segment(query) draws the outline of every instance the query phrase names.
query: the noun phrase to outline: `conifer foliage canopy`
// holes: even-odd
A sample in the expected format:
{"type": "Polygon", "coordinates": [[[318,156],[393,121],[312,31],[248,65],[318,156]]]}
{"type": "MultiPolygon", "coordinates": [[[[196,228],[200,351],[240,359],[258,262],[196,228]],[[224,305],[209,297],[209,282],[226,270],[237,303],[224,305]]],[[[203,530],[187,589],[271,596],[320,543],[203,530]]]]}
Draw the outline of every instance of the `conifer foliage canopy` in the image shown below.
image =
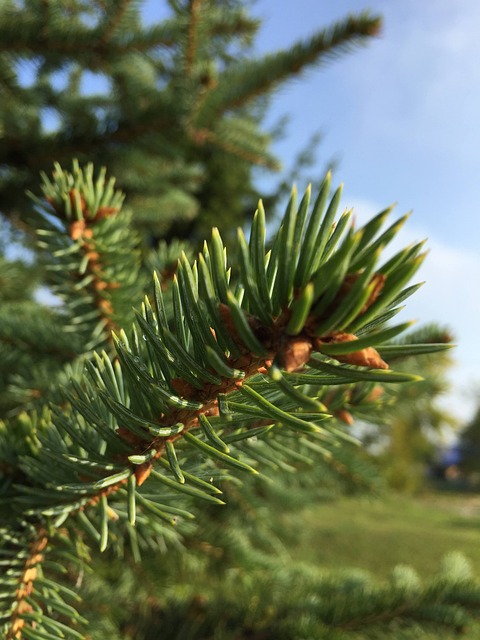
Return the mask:
{"type": "Polygon", "coordinates": [[[278,168],[279,163],[270,150],[271,136],[260,126],[264,101],[275,88],[309,68],[347,52],[379,31],[379,18],[365,14],[349,17],[283,50],[254,58],[251,49],[259,24],[240,0],[177,0],[164,3],[165,19],[155,22],[148,17],[145,3],[129,0],[76,1],[51,0],[47,2],[2,0],[0,4],[0,195],[2,214],[24,222],[29,208],[24,193],[36,187],[39,171],[50,171],[54,161],[68,167],[74,158],[109,168],[129,198],[136,226],[146,229],[156,238],[196,234],[201,241],[220,213],[228,218],[229,227],[242,223],[255,201],[251,175],[252,167],[278,168]]]}
{"type": "MultiPolygon", "coordinates": [[[[277,470],[306,462],[360,482],[362,470],[351,461],[353,416],[365,414],[379,398],[378,385],[413,384],[418,376],[389,368],[399,358],[444,350],[445,344],[395,342],[410,323],[391,324],[403,301],[419,287],[409,282],[424,258],[423,243],[412,244],[386,260],[381,255],[406,220],[405,215],[384,228],[391,211],[384,210],[359,230],[353,226],[351,210],[337,216],[342,188],[331,193],[329,174],[312,200],[310,188],[299,201],[294,190],[277,232],[267,245],[264,209],[260,201],[248,237],[239,229],[235,260],[228,255],[216,228],[194,262],[182,254],[175,273],[167,278],[155,274],[142,302],[137,291],[138,241],[122,208],[123,197],[104,173],[75,165],[70,173],[57,165],[52,177],[44,176],[41,197],[35,196],[39,244],[58,279],[58,291],[65,303],[55,316],[69,334],[82,336],[77,357],[59,367],[48,384],[29,395],[37,410],[15,412],[0,425],[1,499],[2,626],[6,638],[83,638],[87,621],[78,611],[78,596],[69,584],[88,562],[89,546],[124,556],[127,541],[136,555],[158,553],[174,545],[200,506],[221,508],[229,482],[265,472],[274,480],[277,470]],[[129,321],[128,303],[139,296],[133,325],[129,321]]],[[[313,624],[341,630],[378,622],[371,607],[388,620],[428,620],[461,628],[469,623],[480,589],[458,557],[434,582],[421,585],[411,573],[400,572],[392,592],[372,589],[371,600],[356,592],[350,609],[330,603],[315,599],[300,628],[311,629],[313,624]]],[[[312,589],[323,593],[326,583],[313,581],[312,589]]],[[[291,628],[292,618],[277,623],[291,628]]]]}

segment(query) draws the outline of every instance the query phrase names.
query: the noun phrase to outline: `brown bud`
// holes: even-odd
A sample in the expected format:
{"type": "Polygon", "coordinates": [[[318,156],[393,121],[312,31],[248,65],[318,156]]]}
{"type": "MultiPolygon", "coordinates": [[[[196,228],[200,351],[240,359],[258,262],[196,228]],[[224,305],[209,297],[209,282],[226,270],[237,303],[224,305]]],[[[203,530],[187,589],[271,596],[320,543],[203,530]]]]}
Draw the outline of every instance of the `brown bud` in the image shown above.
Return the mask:
{"type": "Polygon", "coordinates": [[[39,563],[42,562],[44,557],[43,554],[39,553],[37,553],[31,557],[28,563],[30,566],[34,566],[39,563]]]}
{"type": "Polygon", "coordinates": [[[288,372],[296,371],[304,367],[310,358],[312,347],[311,341],[305,338],[298,337],[288,341],[284,350],[278,353],[282,367],[288,372]]]}
{"type": "Polygon", "coordinates": [[[372,390],[366,397],[365,400],[367,402],[372,403],[379,399],[384,393],[384,389],[381,387],[377,385],[372,390]]]}
{"type": "Polygon", "coordinates": [[[34,581],[37,577],[37,571],[36,567],[29,567],[25,572],[23,578],[24,582],[30,582],[34,581]]]}
{"type": "Polygon", "coordinates": [[[102,207],[97,210],[97,211],[93,219],[96,221],[104,218],[109,217],[117,213],[118,213],[119,209],[115,207],[102,207]]]}
{"type": "Polygon", "coordinates": [[[86,222],[83,218],[82,220],[77,220],[71,223],[69,231],[71,237],[74,241],[79,239],[83,237],[86,226],[86,222]]]}
{"type": "Polygon", "coordinates": [[[219,409],[218,404],[215,404],[207,409],[204,413],[205,416],[208,417],[214,417],[219,416],[219,409]]]}
{"type": "Polygon", "coordinates": [[[96,291],[102,291],[108,288],[109,288],[108,283],[105,282],[101,280],[95,280],[93,283],[93,285],[96,291]]]}
{"type": "Polygon", "coordinates": [[[120,284],[117,282],[104,282],[106,281],[96,279],[93,283],[95,290],[99,292],[105,290],[114,290],[120,288],[120,284]]]}
{"type": "Polygon", "coordinates": [[[335,417],[349,426],[353,425],[354,421],[352,414],[348,411],[344,409],[340,409],[342,410],[339,410],[334,413],[335,417]]]}
{"type": "MultiPolygon", "coordinates": [[[[25,620],[21,618],[17,617],[14,621],[12,625],[11,634],[14,634],[8,637],[16,638],[14,639],[19,640],[21,639],[21,630],[25,625],[25,620]]],[[[17,613],[18,611],[18,606],[17,608],[17,613]]]]}
{"type": "Polygon", "coordinates": [[[44,536],[37,542],[36,547],[35,547],[37,551],[42,551],[46,547],[48,543],[48,539],[47,536],[44,536]]]}
{"type": "Polygon", "coordinates": [[[200,85],[204,88],[209,90],[215,88],[217,85],[217,81],[215,77],[211,74],[209,73],[205,73],[200,76],[199,81],[200,85]]]}
{"type": "Polygon", "coordinates": [[[149,461],[135,467],[135,474],[136,482],[137,486],[140,486],[146,481],[150,474],[152,469],[152,465],[149,461]]]}
{"type": "Polygon", "coordinates": [[[109,300],[101,299],[98,303],[99,310],[104,314],[109,315],[113,314],[113,308],[109,300]]]}
{"type": "Polygon", "coordinates": [[[17,613],[19,614],[23,613],[30,612],[32,611],[32,607],[24,600],[22,600],[22,601],[18,603],[17,609],[17,613]]]}
{"type": "MultiPolygon", "coordinates": [[[[372,347],[368,347],[347,354],[331,356],[337,360],[344,363],[353,365],[379,369],[389,369],[388,364],[384,362],[377,351],[372,347]]],[[[323,337],[315,341],[316,348],[321,352],[322,350],[322,344],[330,344],[352,342],[358,339],[354,334],[349,334],[341,332],[337,332],[327,337],[323,337]]]]}
{"type": "Polygon", "coordinates": [[[373,347],[370,347],[348,354],[336,356],[334,358],[343,363],[377,369],[388,369],[389,367],[387,363],[383,361],[378,352],[373,347]]]}
{"type": "Polygon", "coordinates": [[[190,133],[192,139],[195,144],[201,145],[205,143],[209,138],[210,137],[210,133],[205,129],[193,129],[190,133]]]}

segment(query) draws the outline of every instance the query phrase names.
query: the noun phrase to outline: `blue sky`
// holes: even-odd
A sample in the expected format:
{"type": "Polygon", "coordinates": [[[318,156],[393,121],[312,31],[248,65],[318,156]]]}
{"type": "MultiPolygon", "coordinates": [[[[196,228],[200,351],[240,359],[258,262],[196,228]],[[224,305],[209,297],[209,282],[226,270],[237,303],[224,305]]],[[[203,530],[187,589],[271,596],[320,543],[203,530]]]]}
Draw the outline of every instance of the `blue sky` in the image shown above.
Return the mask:
{"type": "Polygon", "coordinates": [[[480,69],[478,65],[478,34],[480,27],[480,3],[476,0],[438,0],[434,2],[369,0],[368,4],[357,0],[296,0],[292,2],[257,0],[252,11],[263,20],[257,47],[261,53],[284,47],[350,13],[368,9],[383,16],[383,32],[367,46],[322,67],[312,69],[282,88],[273,100],[267,122],[272,124],[287,113],[290,119],[285,138],[274,146],[287,167],[294,154],[306,144],[312,132],[320,130],[324,136],[318,152],[319,177],[328,158],[336,157],[339,161],[335,174],[337,182],[345,182],[344,205],[355,207],[360,222],[395,201],[398,215],[414,210],[401,238],[404,243],[428,237],[429,256],[417,279],[426,281],[424,287],[407,302],[407,315],[421,323],[436,321],[452,328],[458,346],[454,354],[456,364],[451,376],[454,388],[448,399],[449,404],[461,417],[469,418],[480,390],[480,347],[477,336],[480,314],[479,189],[480,111],[480,69]]]}

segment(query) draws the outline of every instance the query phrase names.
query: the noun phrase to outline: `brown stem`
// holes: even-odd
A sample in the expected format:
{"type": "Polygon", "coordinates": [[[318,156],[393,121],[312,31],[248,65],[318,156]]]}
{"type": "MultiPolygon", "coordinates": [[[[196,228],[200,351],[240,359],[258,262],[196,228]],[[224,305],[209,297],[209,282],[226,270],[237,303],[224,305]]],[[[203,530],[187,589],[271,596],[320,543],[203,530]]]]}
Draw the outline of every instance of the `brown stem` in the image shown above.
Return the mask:
{"type": "Polygon", "coordinates": [[[98,49],[102,49],[110,40],[124,14],[131,2],[131,0],[122,0],[116,8],[115,14],[113,16],[109,16],[110,20],[108,26],[102,36],[97,45],[98,49]]]}
{"type": "Polygon", "coordinates": [[[190,0],[190,5],[189,9],[190,13],[190,19],[188,28],[185,71],[187,76],[191,75],[195,59],[197,48],[197,34],[200,10],[201,8],[202,0],[190,0]]]}
{"type": "Polygon", "coordinates": [[[6,640],[21,640],[22,636],[22,629],[27,623],[23,617],[23,614],[33,611],[32,606],[28,603],[28,599],[32,593],[34,588],[34,582],[38,575],[37,566],[44,561],[44,551],[48,543],[48,538],[47,531],[42,527],[38,529],[37,534],[29,547],[28,552],[19,581],[19,586],[16,593],[16,599],[10,622],[10,627],[7,634],[6,640]]]}
{"type": "MultiPolygon", "coordinates": [[[[103,292],[121,286],[115,282],[108,282],[104,279],[102,266],[101,255],[97,250],[95,239],[95,222],[118,213],[118,209],[105,207],[98,210],[94,218],[90,216],[85,204],[84,199],[80,196],[83,218],[72,222],[67,231],[74,242],[79,241],[81,245],[81,251],[88,260],[85,274],[91,274],[93,278],[88,287],[100,316],[105,321],[105,331],[110,340],[112,331],[117,331],[118,327],[113,319],[114,310],[109,300],[104,297],[103,292]]],[[[69,194],[73,206],[78,195],[73,188],[69,194]]]]}
{"type": "Polygon", "coordinates": [[[222,139],[212,131],[204,128],[200,129],[196,129],[192,128],[189,132],[190,137],[198,146],[208,142],[214,145],[230,154],[257,166],[266,166],[273,170],[277,170],[281,167],[277,162],[270,160],[266,157],[244,149],[232,143],[222,139]]]}

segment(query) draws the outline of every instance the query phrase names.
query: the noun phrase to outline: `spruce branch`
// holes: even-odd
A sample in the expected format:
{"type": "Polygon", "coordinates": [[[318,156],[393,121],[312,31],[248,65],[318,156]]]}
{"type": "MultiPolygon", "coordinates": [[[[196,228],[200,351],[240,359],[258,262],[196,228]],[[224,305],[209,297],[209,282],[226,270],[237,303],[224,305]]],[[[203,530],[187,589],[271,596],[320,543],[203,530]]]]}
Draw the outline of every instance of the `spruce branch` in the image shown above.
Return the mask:
{"type": "Polygon", "coordinates": [[[47,637],[52,640],[65,638],[67,632],[69,638],[81,640],[85,637],[78,629],[85,626],[87,622],[71,603],[79,604],[80,598],[74,591],[63,584],[65,569],[63,565],[65,554],[81,554],[79,547],[72,544],[65,533],[56,533],[54,549],[51,548],[49,531],[42,523],[20,520],[15,527],[0,529],[2,540],[0,547],[0,563],[6,570],[0,577],[0,586],[2,590],[2,610],[0,614],[0,628],[6,640],[20,640],[24,639],[43,640],[47,637]]]}
{"type": "Polygon", "coordinates": [[[37,228],[38,248],[51,289],[63,303],[53,308],[47,308],[33,301],[21,304],[13,302],[4,304],[1,311],[0,353],[3,357],[1,371],[2,403],[10,416],[48,401],[60,402],[59,389],[72,376],[78,378],[78,369],[83,367],[83,360],[94,348],[111,347],[111,333],[130,314],[131,302],[143,290],[137,236],[129,227],[131,216],[121,209],[123,197],[114,187],[114,181],[105,179],[105,170],[95,176],[92,165],[83,170],[74,162],[73,173],[64,172],[57,164],[52,179],[44,175],[41,198],[32,196],[37,208],[31,220],[37,228]]]}
{"type": "Polygon", "coordinates": [[[50,5],[51,10],[46,21],[44,12],[37,14],[33,11],[28,14],[17,7],[10,5],[3,5],[0,9],[0,51],[30,56],[35,55],[52,58],[57,64],[62,55],[79,57],[85,66],[93,71],[115,62],[115,58],[124,53],[150,50],[157,47],[171,47],[178,37],[178,25],[172,20],[167,20],[160,24],[156,24],[140,32],[122,30],[118,36],[114,29],[107,41],[103,41],[103,35],[111,27],[111,14],[97,11],[93,12],[83,7],[67,13],[61,5],[56,7],[50,5]],[[89,23],[85,20],[85,15],[90,18],[89,23]],[[65,20],[69,29],[65,30],[65,20]]]}
{"type": "Polygon", "coordinates": [[[114,5],[114,10],[109,12],[107,16],[108,21],[104,29],[98,44],[98,48],[100,49],[110,42],[117,29],[125,18],[125,15],[128,11],[128,9],[132,2],[132,0],[122,0],[114,5]]]}
{"type": "MultiPolygon", "coordinates": [[[[212,504],[223,504],[214,478],[257,472],[263,466],[286,469],[322,456],[335,473],[350,481],[358,477],[337,445],[351,445],[350,417],[378,398],[377,384],[412,382],[419,376],[392,370],[377,350],[404,331],[408,324],[388,325],[402,300],[417,288],[408,284],[423,259],[422,242],[407,248],[381,264],[381,252],[400,229],[404,216],[382,232],[386,211],[358,231],[351,223],[351,212],[346,212],[335,222],[342,189],[330,193],[331,174],[327,174],[312,208],[310,188],[299,203],[294,190],[280,226],[267,251],[265,213],[260,202],[248,239],[238,230],[236,270],[231,267],[220,234],[216,229],[193,264],[182,254],[170,287],[173,315],[169,314],[162,284],[155,274],[152,295],[146,296],[129,334],[122,329],[112,334],[116,356],[103,352],[86,361],[87,374],[72,379],[61,403],[39,417],[22,418],[33,445],[26,448],[7,437],[2,451],[10,467],[19,469],[16,485],[9,482],[5,497],[22,523],[26,519],[39,531],[48,530],[53,544],[60,531],[82,531],[103,550],[126,534],[134,537],[150,519],[162,537],[177,520],[181,524],[190,520],[189,500],[199,498],[212,504]]],[[[45,247],[59,262],[58,273],[69,272],[71,259],[91,270],[76,291],[93,283],[96,294],[103,295],[99,282],[128,282],[131,274],[116,268],[133,246],[127,232],[115,234],[121,198],[102,174],[94,185],[92,168],[75,167],[72,175],[57,168],[52,180],[44,179],[44,200],[37,200],[49,225],[45,247]],[[100,231],[105,224],[113,246],[110,263],[101,261],[100,231]]],[[[8,628],[17,631],[21,619],[32,623],[23,634],[34,638],[33,623],[43,618],[45,595],[33,586],[33,612],[18,605],[8,628]]],[[[395,355],[410,354],[411,344],[395,344],[395,355]]],[[[431,352],[436,346],[415,344],[415,349],[431,352]]],[[[60,628],[45,617],[46,629],[60,628]]],[[[23,568],[16,578],[25,583],[23,568]]]]}
{"type": "Polygon", "coordinates": [[[65,333],[63,319],[60,314],[33,302],[3,304],[0,313],[0,391],[1,397],[0,404],[4,416],[16,415],[26,408],[30,409],[44,401],[52,387],[52,382],[68,364],[74,362],[82,352],[84,344],[79,336],[65,333]]]}
{"type": "Polygon", "coordinates": [[[185,56],[185,71],[187,76],[191,75],[196,56],[198,31],[198,25],[200,17],[200,13],[202,8],[202,0],[190,0],[188,8],[189,14],[189,21],[187,33],[187,40],[185,56]]]}
{"type": "Polygon", "coordinates": [[[280,170],[280,165],[278,160],[266,151],[266,140],[258,135],[249,139],[242,135],[238,135],[235,130],[237,122],[230,119],[226,122],[218,122],[215,129],[189,127],[189,134],[193,142],[197,145],[201,146],[207,144],[211,145],[253,165],[260,166],[265,166],[274,170],[280,170]]]}
{"type": "MultiPolygon", "coordinates": [[[[24,561],[19,566],[18,584],[20,585],[15,594],[15,601],[10,605],[12,610],[10,628],[7,635],[7,640],[14,640],[22,637],[22,630],[26,623],[25,614],[33,614],[33,606],[27,601],[33,590],[33,586],[38,574],[38,567],[43,561],[43,552],[48,543],[48,537],[45,529],[41,528],[32,536],[24,561]]],[[[23,550],[23,546],[19,548],[23,550]]]]}
{"type": "Polygon", "coordinates": [[[299,73],[307,67],[347,52],[370,37],[378,34],[381,25],[379,17],[366,14],[352,16],[316,34],[306,41],[297,43],[291,49],[270,54],[259,60],[249,62],[237,67],[233,66],[222,75],[217,85],[209,94],[199,111],[195,125],[199,127],[205,127],[215,122],[219,115],[233,109],[237,109],[269,91],[278,83],[299,73]]]}
{"type": "MultiPolygon", "coordinates": [[[[239,273],[231,277],[222,240],[216,230],[193,266],[182,256],[171,288],[175,313],[172,325],[166,314],[161,283],[156,279],[153,300],[146,298],[129,339],[124,331],[114,338],[118,361],[112,362],[104,352],[89,369],[92,382],[68,392],[73,409],[67,414],[56,410],[44,448],[69,459],[58,471],[55,485],[72,496],[73,502],[40,507],[32,512],[46,514],[51,509],[77,510],[79,496],[82,506],[101,503],[128,484],[131,497],[143,485],[158,460],[165,459],[180,488],[185,482],[179,458],[192,456],[192,448],[213,461],[238,469],[253,470],[250,464],[231,454],[227,439],[249,438],[249,422],[316,438],[325,455],[333,456],[329,445],[350,435],[330,422],[321,393],[324,385],[367,384],[416,380],[411,374],[391,372],[375,348],[407,328],[405,324],[386,328],[384,318],[404,294],[404,285],[422,262],[421,245],[404,256],[396,272],[391,260],[379,268],[378,241],[362,242],[364,232],[370,233],[371,226],[355,232],[344,215],[336,226],[333,222],[341,193],[337,189],[329,203],[330,179],[328,175],[310,214],[308,190],[299,206],[294,192],[271,250],[265,251],[265,220],[261,204],[254,219],[249,244],[239,231],[239,273]],[[72,482],[68,479],[77,458],[82,447],[95,457],[88,482],[72,482]],[[64,429],[70,435],[74,452],[60,435],[64,429]],[[102,465],[114,463],[110,474],[102,474],[102,465]],[[360,337],[351,332],[353,324],[364,331],[360,337]],[[314,386],[319,397],[304,392],[314,386]],[[354,285],[360,280],[368,292],[354,285]]],[[[347,422],[345,396],[331,406],[347,422]]],[[[38,463],[31,459],[26,466],[32,476],[40,472],[38,463]]],[[[387,243],[395,234],[386,232],[380,236],[387,243]]],[[[54,496],[47,492],[45,504],[54,496]]],[[[347,407],[354,411],[355,401],[347,407]]]]}
{"type": "Polygon", "coordinates": [[[95,177],[92,164],[83,171],[75,161],[72,173],[64,172],[57,163],[52,180],[43,173],[42,198],[31,195],[37,206],[41,219],[37,229],[38,243],[45,255],[44,259],[53,284],[53,291],[65,302],[71,325],[64,330],[83,333],[85,341],[82,349],[87,352],[106,341],[113,330],[118,329],[117,320],[125,317],[125,310],[129,309],[132,292],[138,290],[136,283],[139,272],[137,249],[138,239],[129,228],[129,215],[122,211],[123,195],[114,189],[114,180],[106,180],[104,169],[95,177]]]}
{"type": "MultiPolygon", "coordinates": [[[[228,164],[242,159],[242,170],[233,172],[243,184],[241,173],[249,180],[252,165],[278,169],[278,162],[268,149],[270,139],[258,128],[259,114],[255,98],[270,95],[273,89],[316,61],[328,58],[328,47],[332,53],[348,50],[347,40],[363,41],[374,28],[376,20],[360,15],[350,20],[350,27],[317,33],[311,46],[307,42],[253,62],[247,62],[245,48],[258,26],[258,21],[250,19],[241,3],[203,3],[196,19],[189,20],[190,3],[171,5],[171,17],[149,27],[143,24],[140,3],[126,2],[91,3],[32,5],[31,10],[7,3],[0,6],[0,51],[8,47],[0,75],[5,77],[6,99],[1,112],[5,128],[0,160],[8,169],[0,189],[4,214],[18,226],[29,207],[22,194],[36,187],[33,176],[48,169],[54,161],[67,165],[73,158],[105,164],[116,174],[136,212],[135,225],[160,237],[167,228],[169,237],[178,233],[176,220],[183,215],[181,230],[194,227],[200,206],[212,213],[214,200],[229,201],[225,190],[228,179],[210,181],[209,176],[218,175],[213,158],[224,153],[228,164]],[[24,88],[18,81],[18,59],[31,63],[38,71],[33,82],[24,88]],[[90,73],[108,84],[95,95],[86,95],[83,87],[90,73]],[[46,132],[40,114],[46,109],[56,115],[55,130],[46,132]],[[183,170],[173,179],[163,168],[163,161],[176,160],[183,170]],[[59,87],[54,78],[63,69],[69,69],[70,81],[59,87]],[[247,132],[236,125],[244,119],[245,109],[253,117],[247,132]],[[162,197],[164,215],[159,216],[156,207],[162,197]],[[189,177],[192,171],[198,172],[194,185],[189,177]]],[[[242,196],[236,195],[232,214],[241,222],[246,214],[242,196]]]]}

